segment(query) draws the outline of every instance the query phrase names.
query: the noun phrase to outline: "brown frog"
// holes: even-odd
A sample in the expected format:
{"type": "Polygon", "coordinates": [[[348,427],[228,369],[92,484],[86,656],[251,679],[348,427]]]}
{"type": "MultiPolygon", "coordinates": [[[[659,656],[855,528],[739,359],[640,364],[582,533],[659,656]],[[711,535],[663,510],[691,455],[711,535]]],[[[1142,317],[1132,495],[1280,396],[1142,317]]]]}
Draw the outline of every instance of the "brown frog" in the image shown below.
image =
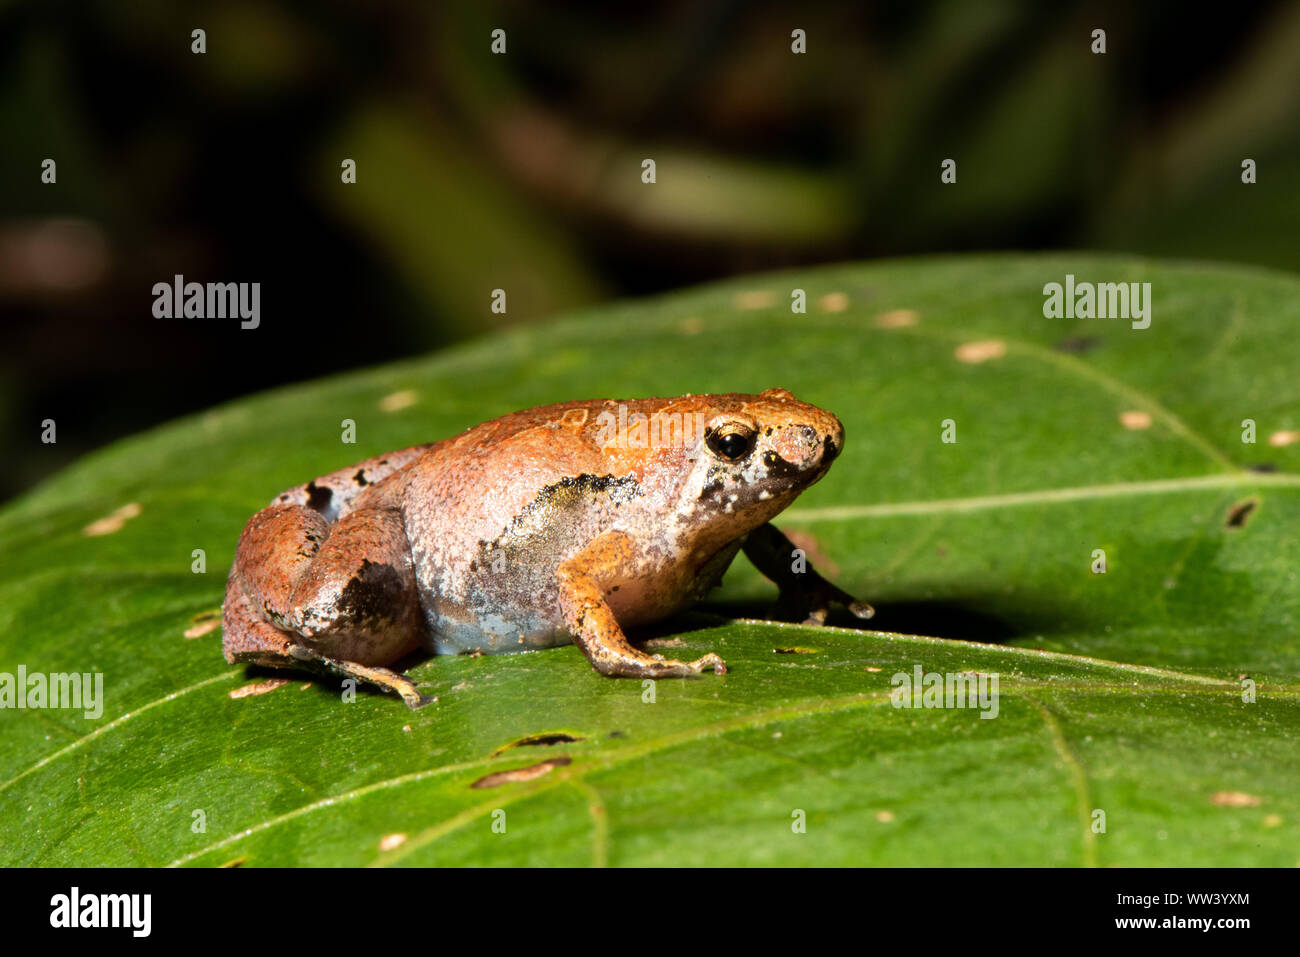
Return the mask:
{"type": "Polygon", "coordinates": [[[240,538],[225,598],[223,650],[227,661],[336,673],[396,692],[413,708],[428,702],[410,679],[384,667],[421,648],[440,654],[523,651],[574,642],[603,675],[660,678],[726,671],[724,660],[712,652],[688,663],[644,652],[628,642],[623,630],[668,617],[712,589],[741,548],[809,623],[823,624],[831,601],[841,602],[860,618],[873,612],[793,557],[796,548],[769,521],[825,474],[843,446],[843,428],[837,417],[776,388],[759,393],[569,402],[509,414],[442,441],[378,456],[287,491],[250,519],[240,538]]]}

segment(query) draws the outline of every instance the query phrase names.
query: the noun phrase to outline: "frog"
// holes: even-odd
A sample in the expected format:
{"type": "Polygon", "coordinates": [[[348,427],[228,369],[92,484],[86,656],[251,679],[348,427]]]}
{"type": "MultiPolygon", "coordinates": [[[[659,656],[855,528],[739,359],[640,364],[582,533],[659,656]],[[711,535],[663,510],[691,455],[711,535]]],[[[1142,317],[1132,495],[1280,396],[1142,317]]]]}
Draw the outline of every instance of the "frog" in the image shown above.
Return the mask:
{"type": "Polygon", "coordinates": [[[576,644],[600,676],[654,679],[727,673],[726,661],[712,651],[688,662],[639,649],[626,633],[667,619],[705,596],[741,551],[779,590],[778,607],[808,624],[823,625],[833,602],[866,619],[874,610],[822,577],[771,520],[824,476],[844,447],[844,426],[835,415],[775,387],[757,394],[734,393],[568,401],[506,414],[445,439],[376,456],[285,491],[249,519],[238,540],[223,605],[223,655],[228,662],[341,676],[400,696],[413,710],[432,702],[408,675],[391,667],[412,654],[500,654],[576,644]]]}

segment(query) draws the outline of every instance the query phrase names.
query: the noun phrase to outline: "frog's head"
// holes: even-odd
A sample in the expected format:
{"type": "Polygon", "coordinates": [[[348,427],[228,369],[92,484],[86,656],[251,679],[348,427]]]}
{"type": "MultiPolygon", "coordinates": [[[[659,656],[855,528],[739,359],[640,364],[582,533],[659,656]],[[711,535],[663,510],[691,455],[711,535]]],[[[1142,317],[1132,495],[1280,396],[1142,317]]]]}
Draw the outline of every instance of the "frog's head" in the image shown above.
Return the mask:
{"type": "Polygon", "coordinates": [[[786,389],[769,389],[758,395],[722,395],[700,396],[703,430],[693,450],[691,472],[681,491],[697,515],[702,513],[740,535],[761,525],[783,510],[805,489],[821,479],[844,446],[844,429],[838,418],[830,412],[799,401],[786,389]]]}

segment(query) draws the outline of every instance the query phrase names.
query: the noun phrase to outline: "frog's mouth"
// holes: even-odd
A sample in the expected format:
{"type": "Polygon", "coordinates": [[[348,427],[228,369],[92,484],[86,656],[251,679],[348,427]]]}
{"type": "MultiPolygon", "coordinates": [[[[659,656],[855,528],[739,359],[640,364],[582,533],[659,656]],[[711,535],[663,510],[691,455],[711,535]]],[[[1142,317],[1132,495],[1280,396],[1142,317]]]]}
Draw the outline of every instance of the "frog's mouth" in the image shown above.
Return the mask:
{"type": "Polygon", "coordinates": [[[841,449],[829,435],[824,438],[823,446],[822,465],[824,471],[840,454],[841,449]]]}

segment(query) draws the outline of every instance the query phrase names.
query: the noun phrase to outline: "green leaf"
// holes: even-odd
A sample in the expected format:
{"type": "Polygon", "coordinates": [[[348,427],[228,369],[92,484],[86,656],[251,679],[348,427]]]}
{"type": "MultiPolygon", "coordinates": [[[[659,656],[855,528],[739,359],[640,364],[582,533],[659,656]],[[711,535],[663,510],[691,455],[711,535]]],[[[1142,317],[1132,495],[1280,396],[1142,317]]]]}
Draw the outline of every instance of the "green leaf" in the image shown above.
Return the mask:
{"type": "Polygon", "coordinates": [[[851,265],[739,280],[643,302],[622,304],[409,362],[254,397],[169,425],[91,456],[0,513],[0,672],[103,672],[103,717],[56,709],[0,712],[0,860],[7,864],[836,864],[1295,865],[1300,839],[1296,753],[1300,602],[1295,529],[1300,507],[1300,385],[1294,374],[1300,281],[1233,268],[1112,258],[992,256],[851,265]],[[511,656],[425,659],[410,672],[438,703],[411,713],[392,697],[364,694],[344,705],[334,683],[302,676],[259,695],[270,675],[227,666],[202,616],[217,610],[237,534],[249,515],[282,489],[379,452],[436,438],[513,409],[569,398],[761,389],[780,385],[842,417],[848,445],[827,478],[777,521],[832,579],[877,606],[875,631],[758,622],[775,591],[740,559],[711,604],[654,632],[676,658],[717,650],[732,668],[726,675],[656,683],[651,704],[640,681],[601,679],[572,647],[511,656]],[[1070,273],[1079,281],[1151,282],[1152,325],[1137,331],[1127,321],[1044,319],[1042,286],[1070,273]],[[998,675],[997,717],[972,708],[894,708],[891,679],[922,671],[998,675]],[[808,315],[790,314],[792,288],[808,291],[808,315]],[[356,445],[340,444],[342,419],[356,421],[356,445]],[[1259,441],[1243,444],[1243,419],[1255,420],[1259,441]],[[206,551],[207,573],[192,572],[193,549],[206,551]],[[957,442],[941,442],[944,419],[954,420],[957,442]],[[1242,674],[1254,680],[1256,700],[1244,701],[1242,674]],[[1106,573],[1093,573],[1095,549],[1105,550],[1106,573]]]}

